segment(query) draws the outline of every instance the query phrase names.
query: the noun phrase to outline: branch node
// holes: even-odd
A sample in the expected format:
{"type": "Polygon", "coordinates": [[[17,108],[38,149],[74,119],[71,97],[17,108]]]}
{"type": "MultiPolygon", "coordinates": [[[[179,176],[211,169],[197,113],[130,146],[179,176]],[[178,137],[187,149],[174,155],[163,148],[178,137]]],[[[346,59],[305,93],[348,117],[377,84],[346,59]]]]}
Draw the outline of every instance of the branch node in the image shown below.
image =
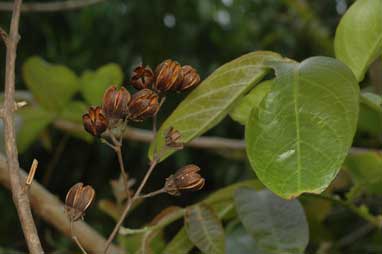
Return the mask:
{"type": "Polygon", "coordinates": [[[0,36],[6,45],[7,47],[8,43],[8,35],[6,31],[2,28],[0,26],[0,36]]]}

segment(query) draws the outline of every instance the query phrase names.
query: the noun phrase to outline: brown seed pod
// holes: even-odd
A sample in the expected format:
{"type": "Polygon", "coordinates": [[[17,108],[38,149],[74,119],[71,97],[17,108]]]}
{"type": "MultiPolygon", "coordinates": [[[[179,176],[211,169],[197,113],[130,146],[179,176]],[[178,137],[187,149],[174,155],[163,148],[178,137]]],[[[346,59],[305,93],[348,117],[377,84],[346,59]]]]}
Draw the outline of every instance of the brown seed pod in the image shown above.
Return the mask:
{"type": "Polygon", "coordinates": [[[107,90],[106,88],[103,98],[103,103],[102,108],[105,115],[108,119],[125,119],[128,113],[128,106],[131,99],[131,96],[129,92],[123,87],[122,87],[118,90],[116,86],[110,86],[107,90]]]}
{"type": "Polygon", "coordinates": [[[133,72],[130,80],[130,84],[135,88],[138,90],[141,90],[147,88],[151,85],[154,80],[154,74],[152,70],[149,66],[144,66],[143,64],[138,66],[133,70],[133,72]]]}
{"type": "Polygon", "coordinates": [[[94,198],[95,194],[95,192],[93,188],[89,185],[85,186],[80,182],[71,187],[68,192],[66,196],[65,203],[65,210],[69,218],[69,220],[73,222],[78,220],[83,217],[86,210],[91,204],[94,198]]]}
{"type": "Polygon", "coordinates": [[[158,65],[155,71],[155,81],[153,85],[153,89],[157,91],[164,92],[166,92],[170,90],[176,90],[176,88],[183,80],[183,75],[181,66],[178,62],[168,59],[158,65]]]}
{"type": "Polygon", "coordinates": [[[156,114],[158,109],[159,109],[159,96],[153,91],[149,89],[143,89],[133,94],[131,101],[129,105],[129,110],[128,117],[130,120],[137,121],[141,121],[156,114]]]}
{"type": "Polygon", "coordinates": [[[97,107],[90,107],[88,113],[84,114],[82,117],[83,123],[85,130],[94,136],[99,136],[107,129],[108,125],[108,120],[103,114],[101,109],[98,105],[97,107]]]}
{"type": "Polygon", "coordinates": [[[166,192],[171,195],[178,196],[185,191],[197,191],[203,188],[205,184],[205,179],[199,174],[200,168],[192,163],[181,168],[173,175],[172,175],[166,179],[165,188],[166,192]]]}
{"type": "Polygon", "coordinates": [[[181,141],[181,136],[180,132],[176,130],[172,127],[170,127],[167,132],[165,136],[165,142],[166,146],[177,149],[182,149],[184,145],[183,144],[181,141]]]}
{"type": "Polygon", "coordinates": [[[200,77],[196,70],[192,67],[188,65],[182,66],[183,80],[182,82],[176,89],[181,92],[195,87],[200,83],[200,77]]]}

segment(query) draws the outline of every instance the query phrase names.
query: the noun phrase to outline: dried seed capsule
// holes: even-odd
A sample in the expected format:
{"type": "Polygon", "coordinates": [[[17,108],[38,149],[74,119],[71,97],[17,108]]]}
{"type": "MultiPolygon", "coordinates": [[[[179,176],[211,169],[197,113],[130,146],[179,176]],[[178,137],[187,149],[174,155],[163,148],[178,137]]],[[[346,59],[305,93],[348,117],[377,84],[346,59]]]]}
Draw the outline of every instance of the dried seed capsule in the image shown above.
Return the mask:
{"type": "Polygon", "coordinates": [[[65,204],[65,210],[69,218],[69,220],[73,222],[78,220],[83,217],[86,210],[91,204],[94,198],[95,194],[95,192],[93,188],[89,185],[85,186],[80,182],[71,187],[68,192],[66,197],[65,204]]]}
{"type": "Polygon", "coordinates": [[[188,65],[186,65],[182,67],[183,79],[182,83],[176,88],[179,91],[184,91],[197,86],[200,82],[200,77],[196,70],[192,67],[188,65]]]}
{"type": "Polygon", "coordinates": [[[176,130],[172,127],[170,127],[165,136],[165,142],[166,146],[178,149],[182,149],[183,148],[183,144],[181,141],[181,136],[180,132],[176,130]]]}
{"type": "Polygon", "coordinates": [[[203,188],[205,181],[198,172],[200,169],[199,167],[193,164],[185,166],[181,168],[173,175],[172,175],[166,179],[165,188],[166,192],[171,195],[179,196],[182,191],[197,191],[203,188]]]}
{"type": "Polygon", "coordinates": [[[108,126],[108,122],[107,118],[103,115],[101,108],[99,106],[95,107],[90,107],[88,113],[84,114],[82,117],[85,130],[94,136],[99,136],[106,130],[108,126]]]}
{"type": "Polygon", "coordinates": [[[143,89],[134,94],[133,95],[131,101],[129,105],[129,110],[128,117],[130,120],[137,121],[141,121],[149,117],[151,117],[156,113],[159,108],[159,96],[153,91],[149,89],[143,89]]]}
{"type": "Polygon", "coordinates": [[[147,88],[151,85],[154,80],[154,74],[152,70],[149,66],[143,66],[143,64],[141,65],[136,67],[133,71],[130,82],[131,85],[138,90],[141,90],[147,88]]]}
{"type": "Polygon", "coordinates": [[[182,69],[179,63],[175,61],[168,59],[163,62],[159,65],[157,67],[155,71],[155,81],[153,85],[154,89],[161,92],[165,92],[171,90],[175,90],[178,85],[183,81],[183,76],[182,69]]]}
{"type": "Polygon", "coordinates": [[[102,107],[105,114],[108,119],[125,119],[127,115],[128,111],[128,106],[131,99],[131,96],[129,92],[123,87],[121,87],[118,91],[116,86],[110,86],[107,90],[106,88],[103,98],[103,103],[102,107]]]}

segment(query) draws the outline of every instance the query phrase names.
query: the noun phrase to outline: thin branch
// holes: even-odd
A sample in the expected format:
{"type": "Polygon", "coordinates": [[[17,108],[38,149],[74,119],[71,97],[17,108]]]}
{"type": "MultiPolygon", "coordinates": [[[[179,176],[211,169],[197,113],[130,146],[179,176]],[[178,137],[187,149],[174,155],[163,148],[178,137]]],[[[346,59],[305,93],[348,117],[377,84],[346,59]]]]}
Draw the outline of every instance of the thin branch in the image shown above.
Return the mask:
{"type": "MultiPolygon", "coordinates": [[[[92,5],[106,1],[107,0],[68,0],[66,1],[62,0],[64,1],[48,2],[44,2],[24,3],[21,7],[21,11],[24,12],[48,12],[67,11],[79,9],[92,5]]],[[[0,11],[12,11],[12,3],[10,2],[0,2],[0,11]]]]}
{"type": "MultiPolygon", "coordinates": [[[[244,140],[209,136],[209,137],[203,136],[189,142],[184,145],[187,147],[198,148],[198,149],[221,150],[240,150],[245,151],[246,147],[244,140]]],[[[124,139],[142,142],[146,143],[150,143],[153,139],[153,135],[152,131],[136,128],[130,127],[126,127],[124,135],[124,139]]],[[[54,122],[54,126],[59,129],[70,132],[83,131],[83,126],[75,123],[63,120],[57,120],[54,122]]],[[[368,152],[382,152],[382,150],[356,147],[352,147],[349,153],[352,154],[356,154],[368,152]]]]}
{"type": "MultiPolygon", "coordinates": [[[[29,191],[32,208],[36,214],[65,235],[71,238],[70,223],[64,211],[64,204],[56,197],[58,196],[52,194],[34,179],[31,185],[29,191]]],[[[84,221],[77,221],[75,227],[78,239],[89,253],[101,253],[103,252],[106,241],[101,235],[92,228],[84,221]]],[[[6,158],[0,152],[0,184],[10,189],[10,181],[8,171],[6,158]]],[[[125,252],[114,245],[110,245],[109,254],[121,254],[125,252]]],[[[26,172],[20,169],[20,173],[24,182],[27,176],[26,172]]]]}
{"type": "Polygon", "coordinates": [[[9,176],[13,200],[15,204],[20,221],[29,251],[31,254],[43,253],[43,251],[32,214],[28,194],[24,187],[24,181],[21,181],[19,170],[18,153],[16,145],[16,137],[14,113],[15,103],[15,66],[17,45],[20,37],[18,31],[19,27],[20,11],[22,0],[15,0],[13,6],[12,16],[11,20],[10,31],[6,41],[6,58],[5,81],[5,95],[3,111],[4,132],[5,148],[7,157],[9,176]]]}
{"type": "Polygon", "coordinates": [[[134,202],[139,199],[140,195],[141,192],[151,174],[155,168],[158,162],[157,160],[153,160],[150,165],[150,166],[143,179],[140,185],[132,198],[128,199],[127,203],[123,212],[108,239],[105,246],[104,253],[106,253],[109,247],[119,230],[123,223],[123,222],[128,214],[129,211],[134,202]]]}
{"type": "Polygon", "coordinates": [[[153,197],[155,196],[166,192],[165,189],[166,188],[161,188],[161,189],[145,194],[140,195],[138,198],[141,199],[153,197]]]}
{"type": "Polygon", "coordinates": [[[30,170],[27,178],[25,182],[27,186],[30,186],[34,178],[36,170],[37,170],[38,165],[38,161],[35,159],[34,159],[30,168],[30,170]]]}
{"type": "Polygon", "coordinates": [[[86,250],[84,248],[80,242],[77,237],[74,233],[73,224],[75,223],[72,221],[70,221],[70,230],[72,238],[81,250],[83,254],[87,254],[86,250]]]}

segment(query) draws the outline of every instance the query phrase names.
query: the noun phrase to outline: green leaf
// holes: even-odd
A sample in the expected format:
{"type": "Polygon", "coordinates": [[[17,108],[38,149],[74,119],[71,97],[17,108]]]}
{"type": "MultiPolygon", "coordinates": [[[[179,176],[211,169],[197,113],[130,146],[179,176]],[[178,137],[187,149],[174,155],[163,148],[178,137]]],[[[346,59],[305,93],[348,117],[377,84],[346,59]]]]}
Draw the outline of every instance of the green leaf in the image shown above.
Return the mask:
{"type": "Polygon", "coordinates": [[[227,234],[226,232],[226,248],[227,253],[242,254],[261,254],[266,253],[258,251],[257,245],[254,238],[249,234],[248,234],[244,228],[241,224],[239,224],[230,232],[227,234]]]}
{"type": "Polygon", "coordinates": [[[162,254],[187,254],[194,246],[194,245],[189,239],[186,232],[185,228],[182,228],[170,242],[166,247],[162,254]]]}
{"type": "Polygon", "coordinates": [[[382,135],[382,97],[376,94],[366,92],[361,94],[360,101],[360,111],[358,125],[358,130],[366,132],[376,136],[382,135]]]}
{"type": "Polygon", "coordinates": [[[246,124],[250,116],[250,114],[253,108],[258,107],[265,96],[271,91],[271,87],[273,82],[272,80],[268,80],[261,83],[254,88],[250,93],[246,95],[237,102],[234,107],[230,113],[231,118],[236,121],[244,125],[246,124]]]}
{"type": "Polygon", "coordinates": [[[359,104],[359,88],[354,76],[346,66],[337,60],[326,57],[312,57],[300,63],[269,63],[276,69],[276,77],[272,90],[264,99],[258,109],[253,111],[246,127],[245,136],[247,147],[247,154],[251,164],[261,182],[274,192],[284,198],[293,198],[305,192],[318,193],[322,192],[336,176],[344,160],[351,145],[356,128],[359,104]]]}
{"type": "Polygon", "coordinates": [[[17,113],[21,118],[21,127],[17,133],[17,145],[20,152],[24,151],[36,140],[43,131],[55,118],[55,114],[51,113],[40,107],[28,107],[20,109],[17,113]]]}
{"type": "Polygon", "coordinates": [[[298,200],[294,200],[290,201],[282,199],[267,190],[263,190],[258,192],[252,189],[242,188],[237,191],[235,195],[235,202],[238,215],[245,228],[254,238],[260,250],[270,254],[303,254],[309,240],[309,230],[304,211],[298,200]]]}
{"type": "Polygon", "coordinates": [[[351,6],[342,19],[337,29],[335,37],[335,52],[337,58],[349,66],[359,81],[363,80],[366,71],[371,63],[382,54],[382,0],[358,0],[351,6]]]}
{"type": "Polygon", "coordinates": [[[49,111],[59,112],[63,109],[71,98],[79,89],[79,80],[75,73],[67,67],[62,65],[57,65],[51,64],[39,57],[35,56],[27,59],[23,65],[22,70],[24,80],[27,86],[32,93],[34,97],[42,107],[49,111]]]}
{"type": "MultiPolygon", "coordinates": [[[[82,116],[87,110],[87,105],[81,101],[70,101],[60,115],[60,119],[71,122],[77,124],[81,124],[82,126],[82,116]]],[[[83,129],[84,130],[78,131],[79,130],[70,131],[70,135],[71,134],[76,137],[84,140],[90,143],[93,139],[93,137],[83,129]]]]}
{"type": "Polygon", "coordinates": [[[158,132],[154,141],[150,147],[149,156],[152,160],[154,150],[162,155],[161,159],[166,158],[176,150],[172,149],[165,150],[165,141],[164,136],[169,127],[173,127],[181,133],[182,137],[182,142],[186,143],[199,136],[214,126],[227,115],[232,105],[244,94],[260,81],[267,72],[267,70],[263,65],[263,61],[281,59],[281,56],[275,53],[258,51],[248,54],[238,58],[224,65],[215,71],[184,99],[171,115],[165,121],[158,132]]]}
{"type": "Polygon", "coordinates": [[[91,105],[101,105],[103,95],[105,90],[111,85],[115,85],[120,88],[123,80],[123,72],[121,68],[118,64],[110,63],[101,67],[95,71],[91,71],[89,70],[84,72],[81,76],[81,90],[84,97],[87,102],[91,105]]]}
{"type": "Polygon", "coordinates": [[[355,184],[368,192],[372,194],[382,194],[382,154],[375,152],[366,152],[368,153],[353,154],[348,156],[345,163],[345,168],[350,172],[355,184]]]}
{"type": "Polygon", "coordinates": [[[221,223],[215,214],[212,209],[205,205],[204,204],[192,206],[186,209],[185,218],[185,227],[187,234],[189,238],[203,253],[210,254],[225,254],[225,249],[224,230],[221,223]]]}

